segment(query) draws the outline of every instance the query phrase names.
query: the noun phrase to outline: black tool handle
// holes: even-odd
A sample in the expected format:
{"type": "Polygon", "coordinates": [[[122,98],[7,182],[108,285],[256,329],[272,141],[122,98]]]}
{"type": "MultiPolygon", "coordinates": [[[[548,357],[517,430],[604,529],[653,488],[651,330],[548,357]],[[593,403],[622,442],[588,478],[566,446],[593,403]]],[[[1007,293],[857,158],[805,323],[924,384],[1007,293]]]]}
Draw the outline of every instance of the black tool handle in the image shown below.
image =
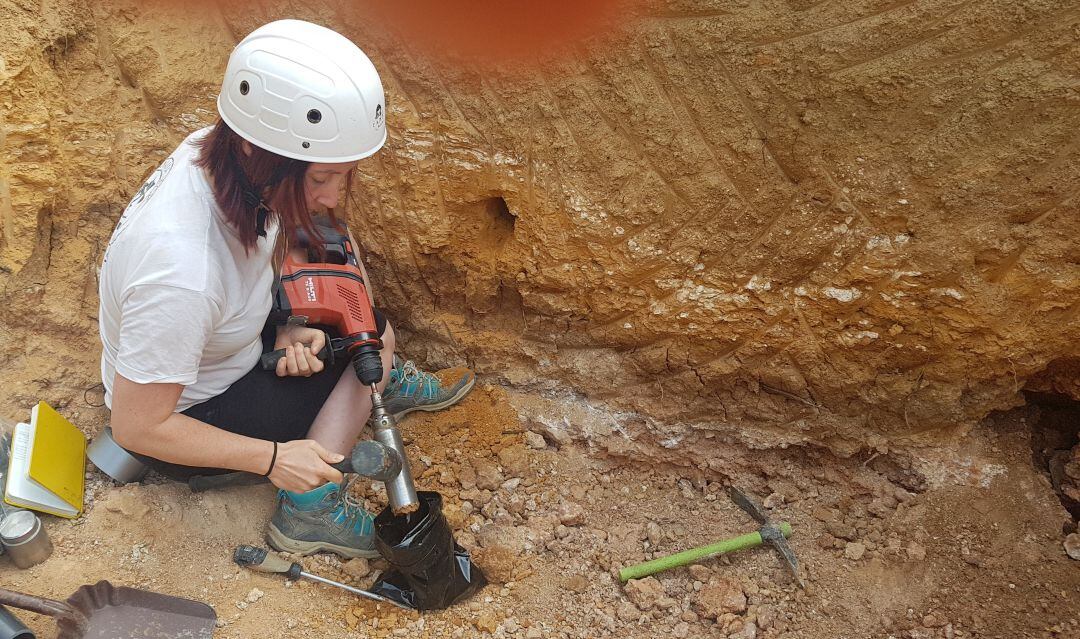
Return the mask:
{"type": "Polygon", "coordinates": [[[300,578],[302,570],[301,564],[288,561],[275,554],[270,554],[267,549],[248,545],[241,545],[236,548],[233,555],[233,560],[237,565],[255,570],[260,572],[286,575],[289,580],[296,580],[300,578]]]}
{"type": "Polygon", "coordinates": [[[349,456],[339,462],[330,465],[343,473],[355,473],[373,480],[386,482],[395,478],[402,469],[402,461],[400,455],[394,450],[374,440],[364,440],[355,445],[349,456]]]}
{"type": "MultiPolygon", "coordinates": [[[[267,371],[275,369],[279,360],[286,355],[286,349],[280,349],[263,354],[260,359],[260,364],[262,369],[267,371]]],[[[329,335],[324,332],[325,342],[324,346],[317,354],[318,359],[331,365],[334,363],[334,354],[329,335]]]]}

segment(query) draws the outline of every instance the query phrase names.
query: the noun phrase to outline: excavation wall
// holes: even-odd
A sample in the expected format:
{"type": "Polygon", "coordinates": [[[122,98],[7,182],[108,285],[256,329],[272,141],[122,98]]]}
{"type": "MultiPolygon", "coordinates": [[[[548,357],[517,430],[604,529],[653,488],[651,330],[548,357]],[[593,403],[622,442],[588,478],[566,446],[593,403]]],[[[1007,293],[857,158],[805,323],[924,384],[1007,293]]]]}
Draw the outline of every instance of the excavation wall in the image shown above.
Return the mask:
{"type": "Polygon", "coordinates": [[[441,58],[409,37],[409,30],[342,3],[175,3],[2,0],[0,204],[0,331],[9,347],[0,355],[5,407],[80,396],[97,376],[96,268],[115,221],[146,175],[189,132],[215,120],[214,100],[229,50],[244,34],[273,17],[298,16],[330,25],[359,42],[380,69],[388,96],[389,140],[384,150],[359,166],[350,214],[379,293],[411,356],[431,365],[469,363],[487,380],[551,394],[570,393],[610,413],[613,427],[634,439],[674,445],[689,433],[722,432],[762,446],[811,441],[840,451],[948,441],[991,411],[1018,404],[1024,385],[1080,396],[1080,214],[1080,12],[1071,0],[901,0],[648,3],[623,7],[591,35],[533,55],[534,63],[441,58]]]}

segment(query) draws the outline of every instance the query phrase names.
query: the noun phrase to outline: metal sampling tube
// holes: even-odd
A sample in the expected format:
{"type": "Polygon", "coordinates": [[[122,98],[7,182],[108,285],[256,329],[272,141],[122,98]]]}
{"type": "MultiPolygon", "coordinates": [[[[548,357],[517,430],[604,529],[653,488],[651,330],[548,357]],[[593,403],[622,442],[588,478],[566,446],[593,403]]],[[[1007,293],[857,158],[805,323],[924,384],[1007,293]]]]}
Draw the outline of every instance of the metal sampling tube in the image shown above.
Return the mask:
{"type": "Polygon", "coordinates": [[[402,515],[416,511],[419,507],[419,502],[402,438],[393,418],[386,410],[381,395],[372,383],[372,412],[374,419],[374,439],[386,447],[395,450],[401,458],[401,470],[394,479],[385,482],[386,491],[393,514],[402,515]]]}

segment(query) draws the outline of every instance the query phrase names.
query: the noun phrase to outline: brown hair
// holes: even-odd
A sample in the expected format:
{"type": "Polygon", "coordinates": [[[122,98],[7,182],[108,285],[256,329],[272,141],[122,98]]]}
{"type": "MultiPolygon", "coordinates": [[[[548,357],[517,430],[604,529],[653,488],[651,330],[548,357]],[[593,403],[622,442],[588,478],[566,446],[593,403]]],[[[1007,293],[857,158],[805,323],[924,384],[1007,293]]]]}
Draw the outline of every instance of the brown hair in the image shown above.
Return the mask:
{"type": "MultiPolygon", "coordinates": [[[[304,189],[305,174],[311,163],[285,157],[251,144],[251,155],[244,152],[243,146],[244,139],[237,134],[220,118],[208,135],[197,143],[199,154],[195,164],[210,173],[215,200],[227,220],[236,230],[243,246],[248,250],[254,247],[259,237],[260,225],[260,203],[268,208],[267,214],[277,218],[284,239],[291,244],[296,240],[298,230],[303,230],[310,238],[321,238],[308,210],[304,189]]],[[[329,210],[330,222],[336,227],[340,226],[333,210],[329,210]]]]}

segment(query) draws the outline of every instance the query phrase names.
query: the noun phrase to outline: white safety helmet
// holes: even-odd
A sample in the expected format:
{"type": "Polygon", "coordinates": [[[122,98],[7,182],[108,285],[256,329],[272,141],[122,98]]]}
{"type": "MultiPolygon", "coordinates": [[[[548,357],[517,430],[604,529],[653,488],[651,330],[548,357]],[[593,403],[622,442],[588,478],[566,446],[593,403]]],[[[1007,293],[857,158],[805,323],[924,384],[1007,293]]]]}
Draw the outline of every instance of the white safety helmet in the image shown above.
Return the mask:
{"type": "Polygon", "coordinates": [[[217,104],[220,116],[231,129],[255,146],[286,157],[311,162],[334,163],[355,161],[372,155],[382,147],[386,138],[384,93],[377,70],[360,48],[337,32],[312,23],[291,19],[272,22],[253,31],[236,46],[230,57],[217,104]]]}

